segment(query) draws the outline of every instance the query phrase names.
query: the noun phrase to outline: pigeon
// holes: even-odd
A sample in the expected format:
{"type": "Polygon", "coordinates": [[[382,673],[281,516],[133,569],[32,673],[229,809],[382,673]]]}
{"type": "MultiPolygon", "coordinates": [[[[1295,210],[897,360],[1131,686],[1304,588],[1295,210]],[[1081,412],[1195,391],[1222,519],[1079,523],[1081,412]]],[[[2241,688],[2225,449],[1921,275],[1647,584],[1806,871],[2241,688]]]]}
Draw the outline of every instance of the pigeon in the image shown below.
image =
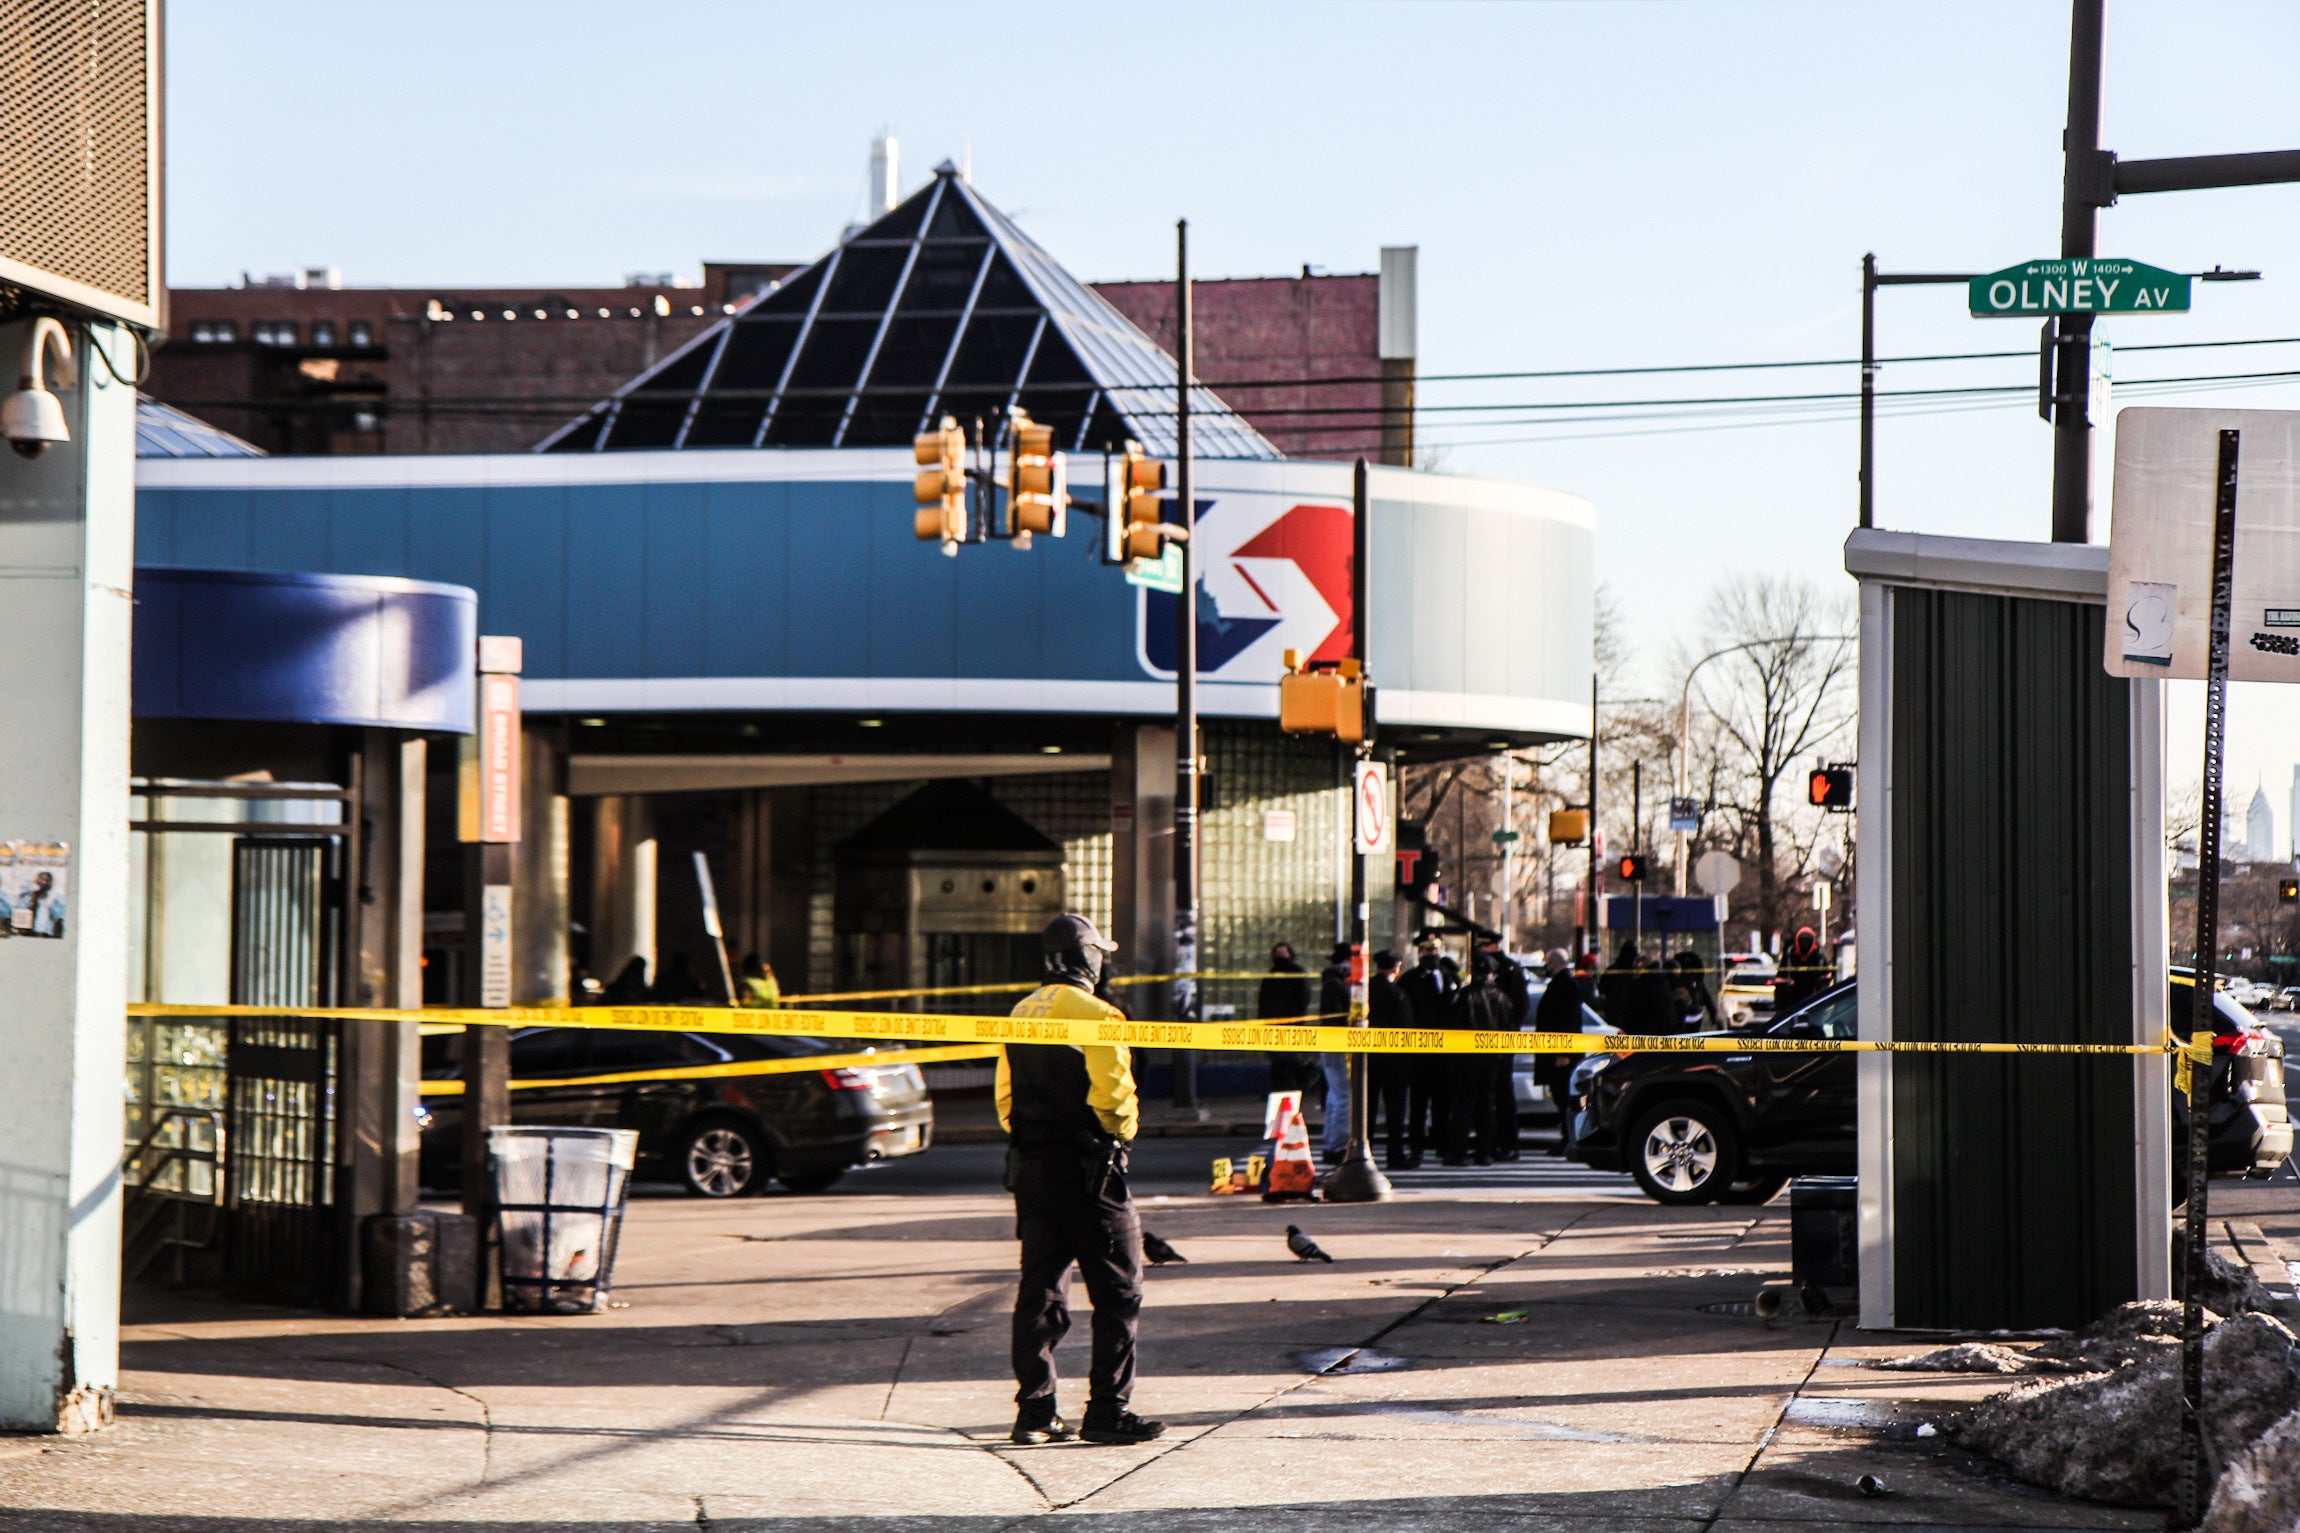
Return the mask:
{"type": "Polygon", "coordinates": [[[1332,1263],[1333,1258],[1295,1225],[1288,1225],[1286,1229],[1288,1249],[1302,1262],[1317,1261],[1332,1263]]]}
{"type": "Polygon", "coordinates": [[[1152,1265],[1160,1265],[1170,1263],[1187,1263],[1188,1259],[1158,1235],[1145,1229],[1142,1234],[1142,1244],[1145,1255],[1152,1265]]]}

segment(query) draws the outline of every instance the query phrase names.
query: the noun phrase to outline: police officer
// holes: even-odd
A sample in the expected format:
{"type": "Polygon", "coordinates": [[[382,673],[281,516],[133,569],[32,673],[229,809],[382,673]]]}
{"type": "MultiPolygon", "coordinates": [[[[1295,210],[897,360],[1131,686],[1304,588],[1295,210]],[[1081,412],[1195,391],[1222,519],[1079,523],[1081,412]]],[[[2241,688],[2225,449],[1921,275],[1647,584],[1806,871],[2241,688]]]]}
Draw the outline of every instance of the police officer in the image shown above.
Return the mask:
{"type": "MultiPolygon", "coordinates": [[[[996,1103],[1000,1123],[1010,1136],[1006,1185],[1016,1199],[1020,1276],[1010,1352],[1018,1386],[1013,1443],[1035,1444],[1081,1437],[1095,1443],[1141,1443],[1161,1436],[1166,1427],[1129,1410],[1136,1365],[1136,1329],[1143,1296],[1142,1230],[1125,1182],[1127,1154],[1138,1125],[1138,1103],[1127,1045],[1005,1044],[996,1067],[996,1103]],[[1071,1326],[1067,1284],[1075,1262],[1093,1306],[1089,1397],[1082,1423],[1075,1428],[1058,1414],[1054,1350],[1071,1326]]],[[[1111,944],[1082,916],[1064,913],[1047,924],[1042,935],[1046,982],[1014,1008],[1014,1017],[1084,1021],[1122,1020],[1125,1012],[1094,994],[1111,944]]]]}

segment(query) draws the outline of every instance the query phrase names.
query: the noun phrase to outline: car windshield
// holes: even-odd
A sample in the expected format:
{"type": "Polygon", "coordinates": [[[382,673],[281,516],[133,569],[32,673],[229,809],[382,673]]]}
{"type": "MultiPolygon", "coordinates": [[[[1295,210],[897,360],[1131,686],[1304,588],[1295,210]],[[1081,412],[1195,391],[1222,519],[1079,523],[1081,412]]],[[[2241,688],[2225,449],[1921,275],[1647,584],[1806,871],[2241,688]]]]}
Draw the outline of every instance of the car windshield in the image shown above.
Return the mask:
{"type": "Polygon", "coordinates": [[[1827,1039],[1852,1039],[1857,1037],[1857,987],[1848,984],[1819,998],[1796,1012],[1769,1025],[1765,1031],[1768,1036],[1816,1036],[1827,1039]]]}

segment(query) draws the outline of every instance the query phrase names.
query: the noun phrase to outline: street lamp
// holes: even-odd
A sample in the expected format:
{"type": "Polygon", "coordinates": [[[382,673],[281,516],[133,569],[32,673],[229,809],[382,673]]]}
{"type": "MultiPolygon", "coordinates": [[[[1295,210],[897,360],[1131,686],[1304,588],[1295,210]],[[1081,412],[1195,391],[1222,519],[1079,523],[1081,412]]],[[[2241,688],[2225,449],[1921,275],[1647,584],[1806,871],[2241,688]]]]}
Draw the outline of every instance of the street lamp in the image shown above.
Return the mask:
{"type": "MultiPolygon", "coordinates": [[[[1808,642],[1855,642],[1857,635],[1793,635],[1754,640],[1718,649],[1703,656],[1688,670],[1681,692],[1680,716],[1673,774],[1673,799],[1686,797],[1688,787],[1686,767],[1689,747],[1689,705],[1691,684],[1698,671],[1709,662],[1725,656],[1774,645],[1808,642]]],[[[1687,894],[1687,832],[1679,830],[1674,833],[1674,893],[1681,897],[1687,894]]]]}

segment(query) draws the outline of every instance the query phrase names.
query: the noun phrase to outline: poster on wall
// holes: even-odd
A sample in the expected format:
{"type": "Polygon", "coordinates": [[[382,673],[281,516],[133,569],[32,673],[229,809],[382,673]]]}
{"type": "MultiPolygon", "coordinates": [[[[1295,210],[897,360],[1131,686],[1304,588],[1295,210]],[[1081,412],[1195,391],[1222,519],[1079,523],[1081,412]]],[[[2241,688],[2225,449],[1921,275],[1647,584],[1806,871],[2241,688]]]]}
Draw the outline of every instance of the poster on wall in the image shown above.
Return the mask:
{"type": "Polygon", "coordinates": [[[0,905],[7,913],[5,928],[7,936],[61,939],[65,935],[68,899],[69,845],[59,841],[21,840],[0,843],[0,905]]]}

